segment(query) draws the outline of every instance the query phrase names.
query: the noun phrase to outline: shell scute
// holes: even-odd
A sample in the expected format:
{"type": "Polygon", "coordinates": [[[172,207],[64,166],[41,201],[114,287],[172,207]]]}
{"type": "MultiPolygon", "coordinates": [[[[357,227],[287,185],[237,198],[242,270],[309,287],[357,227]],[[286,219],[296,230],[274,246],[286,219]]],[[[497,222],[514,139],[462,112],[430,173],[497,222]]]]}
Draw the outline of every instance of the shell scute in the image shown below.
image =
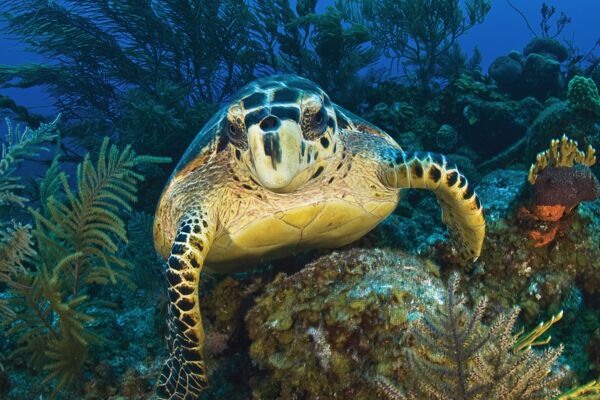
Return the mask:
{"type": "Polygon", "coordinates": [[[196,136],[183,155],[177,165],[172,176],[178,175],[181,171],[190,169],[189,164],[201,164],[206,161],[207,157],[202,157],[217,147],[219,139],[223,140],[227,138],[223,134],[221,126],[226,114],[226,108],[223,108],[213,116],[205,125],[196,136]]]}

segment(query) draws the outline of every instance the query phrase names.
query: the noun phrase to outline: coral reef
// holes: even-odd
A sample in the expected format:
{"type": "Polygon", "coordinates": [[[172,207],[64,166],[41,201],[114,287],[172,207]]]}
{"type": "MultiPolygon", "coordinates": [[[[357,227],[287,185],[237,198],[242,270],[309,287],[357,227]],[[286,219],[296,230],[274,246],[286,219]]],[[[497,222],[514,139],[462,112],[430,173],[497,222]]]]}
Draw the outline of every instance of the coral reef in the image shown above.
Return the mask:
{"type": "Polygon", "coordinates": [[[584,142],[596,147],[600,147],[600,115],[589,111],[595,109],[595,103],[598,99],[597,90],[593,81],[576,76],[571,79],[571,100],[564,101],[557,98],[550,98],[544,103],[545,107],[529,125],[525,134],[510,147],[480,165],[483,170],[489,172],[494,168],[498,168],[516,160],[529,163],[532,158],[553,139],[562,135],[567,132],[572,139],[580,142],[584,142]],[[578,94],[577,98],[573,94],[573,88],[578,94]]]}
{"type": "Polygon", "coordinates": [[[444,58],[452,57],[452,52],[456,53],[457,40],[473,27],[483,22],[491,7],[491,2],[486,0],[470,0],[462,7],[461,3],[451,0],[442,0],[434,2],[425,0],[409,1],[377,1],[363,0],[358,2],[359,8],[353,12],[358,15],[357,21],[365,25],[371,33],[372,40],[381,48],[387,56],[401,61],[405,66],[410,78],[415,80],[422,87],[428,87],[434,78],[438,77],[444,58]],[[424,21],[423,24],[414,24],[413,21],[424,21]]]}
{"type": "MultiPolygon", "coordinates": [[[[562,315],[551,319],[526,335],[513,332],[519,309],[501,314],[487,327],[482,323],[487,307],[487,298],[482,298],[471,311],[465,308],[466,299],[458,294],[459,274],[453,274],[448,285],[448,291],[445,300],[436,313],[428,314],[415,323],[410,331],[417,345],[408,350],[411,367],[403,383],[411,399],[431,399],[448,400],[455,399],[468,400],[483,399],[496,400],[552,398],[559,394],[558,386],[562,377],[560,373],[553,372],[550,367],[555,364],[562,350],[562,346],[539,353],[532,346],[548,344],[549,339],[537,341],[562,315]]],[[[398,390],[379,377],[380,387],[389,399],[406,399],[398,390]]]]}
{"type": "Polygon", "coordinates": [[[533,195],[531,204],[519,210],[522,223],[532,226],[541,225],[530,230],[530,237],[537,241],[535,246],[544,246],[549,244],[558,234],[562,234],[570,222],[573,210],[583,201],[592,201],[600,197],[600,184],[589,168],[596,163],[595,150],[589,145],[585,153],[578,149],[577,143],[563,135],[561,139],[551,141],[550,149],[538,154],[536,162],[531,165],[527,181],[533,186],[533,195]]]}
{"type": "Polygon", "coordinates": [[[437,148],[441,151],[447,153],[451,152],[457,144],[459,136],[456,130],[451,126],[447,124],[443,124],[437,132],[436,135],[436,140],[437,148]]]}
{"type": "Polygon", "coordinates": [[[549,398],[558,393],[561,374],[550,368],[556,361],[563,347],[540,352],[532,347],[546,345],[550,338],[540,338],[563,314],[525,334],[514,330],[519,308],[501,314],[489,325],[483,322],[487,302],[483,298],[471,312],[467,311],[465,298],[457,293],[458,275],[454,275],[445,296],[434,265],[391,251],[350,249],[321,257],[291,276],[279,275],[268,285],[245,318],[251,340],[250,354],[259,365],[269,371],[265,382],[254,387],[254,397],[260,399],[305,397],[312,398],[334,398],[341,393],[359,399],[373,398],[373,393],[379,389],[390,399],[403,399],[405,391],[414,399],[434,398],[445,399],[502,399],[549,398]],[[396,387],[391,381],[401,382],[401,388],[396,387]]]}
{"type": "MultiPolygon", "coordinates": [[[[482,256],[473,266],[462,266],[467,286],[473,297],[488,296],[491,302],[504,308],[517,304],[523,309],[521,317],[526,324],[532,324],[539,316],[564,310],[567,322],[559,327],[557,337],[566,344],[563,359],[567,360],[581,382],[597,376],[597,370],[589,360],[589,349],[595,347],[598,314],[592,301],[600,288],[600,283],[597,277],[599,267],[596,262],[600,254],[597,237],[600,232],[599,207],[597,202],[583,202],[576,207],[550,242],[544,246],[536,247],[538,241],[530,237],[531,229],[539,229],[544,224],[551,226],[552,222],[539,222],[533,226],[523,219],[520,210],[531,205],[532,190],[528,181],[528,174],[523,170],[497,170],[482,179],[477,190],[483,204],[486,204],[487,235],[482,256]]],[[[460,266],[460,262],[447,257],[447,253],[444,249],[438,256],[448,264],[460,266]]],[[[555,145],[556,151],[548,151],[558,156],[560,152],[560,141],[555,145]]],[[[587,154],[582,152],[576,157],[581,161],[585,160],[587,154]]],[[[571,151],[571,163],[575,157],[571,151]]]]}
{"type": "Polygon", "coordinates": [[[506,92],[515,94],[519,92],[521,89],[519,84],[521,80],[523,72],[523,59],[519,52],[513,52],[507,56],[500,56],[493,61],[489,68],[488,73],[491,78],[498,83],[499,87],[506,92]]]}
{"type": "Polygon", "coordinates": [[[563,80],[561,74],[561,64],[553,57],[545,54],[531,53],[525,59],[523,71],[522,82],[525,86],[526,92],[531,94],[539,100],[544,100],[551,96],[555,95],[563,88],[563,80]]]}
{"type": "MultiPolygon", "coordinates": [[[[478,193],[484,204],[489,204],[485,250],[467,278],[471,283],[469,287],[478,295],[486,294],[496,303],[508,307],[514,304],[522,305],[524,319],[528,321],[538,315],[543,315],[542,311],[553,312],[566,308],[577,281],[588,291],[594,292],[600,288],[598,280],[592,276],[598,269],[594,261],[600,254],[600,249],[595,238],[598,233],[598,222],[595,214],[598,207],[596,203],[583,203],[576,209],[561,235],[555,236],[554,241],[543,247],[535,247],[537,241],[529,237],[532,226],[520,220],[519,209],[528,203],[527,175],[526,171],[498,170],[484,177],[480,183],[478,193]]],[[[579,308],[579,303],[574,303],[575,310],[579,308]]]]}
{"type": "Polygon", "coordinates": [[[511,100],[495,92],[492,85],[477,81],[470,77],[464,76],[446,88],[440,113],[444,121],[454,127],[462,136],[466,143],[483,157],[490,157],[504,150],[524,135],[530,125],[543,109],[542,104],[533,97],[528,97],[518,100],[511,100]]]}
{"type": "Polygon", "coordinates": [[[275,394],[263,394],[261,387],[254,388],[255,398],[290,398],[301,395],[311,398],[333,398],[340,394],[357,399],[373,399],[373,383],[369,380],[378,375],[394,377],[403,375],[406,367],[401,346],[411,346],[406,337],[411,321],[440,302],[443,297],[442,285],[433,273],[438,267],[423,260],[387,250],[370,250],[350,249],[323,256],[291,276],[278,275],[256,300],[256,304],[246,316],[246,322],[252,343],[250,349],[251,356],[260,366],[270,371],[269,381],[278,388],[275,394]]]}
{"type": "Polygon", "coordinates": [[[559,62],[564,62],[568,57],[568,49],[562,44],[557,40],[553,38],[541,37],[543,38],[535,38],[530,41],[526,46],[523,51],[523,55],[526,57],[531,54],[535,54],[548,55],[552,57],[559,62]]]}
{"type": "Polygon", "coordinates": [[[0,6],[0,30],[53,62],[0,66],[0,88],[45,88],[62,118],[47,118],[0,94],[0,113],[30,125],[25,130],[9,121],[0,154],[0,398],[11,400],[54,397],[66,400],[139,399],[149,398],[166,351],[163,261],[155,253],[151,231],[155,201],[173,165],[141,154],[156,154],[178,160],[192,137],[233,92],[256,77],[292,71],[318,82],[334,101],[388,132],[404,149],[441,151],[465,172],[484,205],[488,234],[481,257],[473,264],[464,264],[449,246],[436,199],[428,193],[406,190],[396,211],[358,242],[340,250],[305,253],[259,266],[253,273],[224,277],[205,275],[200,290],[210,385],[201,400],[373,398],[545,398],[556,400],[600,398],[600,213],[598,173],[592,149],[600,147],[600,45],[584,53],[562,34],[571,18],[544,3],[537,23],[525,22],[531,34],[506,54],[483,54],[495,58],[485,74],[481,69],[482,53],[465,54],[457,42],[485,19],[492,3],[487,0],[396,1],[348,0],[327,3],[314,0],[192,0],[184,2],[5,0],[0,6]],[[458,300],[455,283],[445,292],[439,276],[445,277],[458,270],[468,299],[487,298],[492,310],[484,315],[482,303],[458,300]],[[564,350],[556,364],[557,350],[542,350],[553,315],[563,317],[552,329],[553,343],[564,343],[564,350]],[[465,335],[460,341],[447,340],[446,325],[465,335]],[[545,383],[548,391],[518,392],[527,381],[533,389],[545,383]],[[561,394],[553,395],[559,373],[566,372],[561,394]],[[471,361],[458,369],[457,356],[471,361]]]}
{"type": "Polygon", "coordinates": [[[374,106],[373,109],[364,114],[365,119],[375,121],[377,121],[377,125],[388,132],[393,136],[398,137],[400,132],[406,131],[415,115],[415,110],[411,105],[405,102],[394,102],[393,104],[389,105],[385,103],[379,103],[374,106]]]}
{"type": "MultiPolygon", "coordinates": [[[[131,210],[131,203],[135,200],[136,184],[144,177],[134,170],[140,164],[164,161],[150,156],[137,156],[129,147],[121,151],[104,140],[95,166],[87,155],[77,169],[76,191],[72,190],[65,174],[54,168],[49,169],[43,181],[43,192],[50,193],[42,210],[31,210],[35,226],[33,230],[28,226],[14,222],[2,232],[4,262],[0,267],[0,281],[9,287],[4,306],[9,310],[9,318],[2,320],[2,328],[18,346],[10,357],[28,356],[31,367],[44,371],[44,383],[54,382],[55,391],[72,382],[82,373],[89,347],[103,342],[103,338],[86,327],[93,319],[93,314],[99,300],[91,301],[88,291],[91,286],[126,280],[128,263],[116,255],[119,243],[126,242],[125,223],[118,214],[124,210],[131,210]],[[26,262],[37,267],[24,267],[26,262]]],[[[48,126],[44,125],[35,131],[25,130],[24,134],[18,136],[20,140],[6,149],[2,162],[8,172],[11,160],[26,153],[26,146],[39,140],[47,140],[53,137],[47,133],[56,129],[56,120],[48,126]]],[[[7,190],[19,189],[14,177],[6,177],[12,184],[7,190]]]]}
{"type": "Polygon", "coordinates": [[[521,98],[531,95],[540,101],[545,101],[548,97],[558,95],[564,87],[564,80],[561,70],[561,63],[567,59],[568,51],[564,45],[552,38],[535,38],[525,46],[522,54],[514,50],[506,56],[500,56],[493,61],[488,72],[490,77],[498,84],[499,88],[514,97],[521,98]]]}
{"type": "Polygon", "coordinates": [[[598,89],[595,83],[592,79],[579,76],[575,76],[569,81],[567,95],[567,99],[571,107],[575,110],[579,110],[584,112],[588,112],[599,118],[600,118],[600,96],[598,93],[598,89]]]}

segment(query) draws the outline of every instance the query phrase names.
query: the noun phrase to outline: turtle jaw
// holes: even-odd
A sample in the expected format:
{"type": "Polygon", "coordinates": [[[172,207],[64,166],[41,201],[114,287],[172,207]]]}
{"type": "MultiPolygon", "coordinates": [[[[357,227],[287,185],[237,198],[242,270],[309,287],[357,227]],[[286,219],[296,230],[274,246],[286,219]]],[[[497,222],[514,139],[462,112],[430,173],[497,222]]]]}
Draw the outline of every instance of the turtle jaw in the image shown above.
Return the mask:
{"type": "Polygon", "coordinates": [[[299,125],[293,121],[282,121],[280,125],[276,130],[264,131],[257,124],[248,129],[248,148],[240,159],[255,180],[266,189],[279,193],[287,193],[292,192],[315,177],[315,172],[319,171],[318,175],[329,165],[334,157],[332,152],[323,151],[318,142],[310,141],[304,138],[299,125]]]}
{"type": "Polygon", "coordinates": [[[300,171],[305,167],[300,156],[303,145],[303,139],[300,127],[292,121],[282,121],[277,130],[264,131],[257,125],[252,126],[248,131],[249,157],[250,170],[263,187],[278,192],[287,192],[295,189],[290,186],[300,171]]]}

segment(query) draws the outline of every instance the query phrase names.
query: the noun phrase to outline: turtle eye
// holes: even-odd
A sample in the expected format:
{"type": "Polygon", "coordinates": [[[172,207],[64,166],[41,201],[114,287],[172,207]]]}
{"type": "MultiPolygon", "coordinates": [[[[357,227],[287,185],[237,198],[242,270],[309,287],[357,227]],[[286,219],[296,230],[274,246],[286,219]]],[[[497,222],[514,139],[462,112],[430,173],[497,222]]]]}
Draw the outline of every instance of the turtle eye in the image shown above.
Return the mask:
{"type": "Polygon", "coordinates": [[[327,114],[324,108],[325,107],[321,107],[319,111],[315,113],[312,119],[313,124],[312,128],[316,131],[322,132],[325,126],[326,122],[327,114]]]}
{"type": "Polygon", "coordinates": [[[228,120],[227,121],[227,132],[231,140],[235,142],[240,140],[241,139],[243,134],[243,130],[241,126],[235,122],[228,120]]]}
{"type": "Polygon", "coordinates": [[[313,120],[315,124],[320,125],[322,123],[323,119],[323,114],[320,112],[319,112],[314,115],[313,120]]]}
{"type": "Polygon", "coordinates": [[[324,107],[321,107],[318,111],[314,113],[304,120],[306,121],[303,128],[305,135],[309,140],[313,140],[320,136],[325,130],[327,123],[327,113],[324,107]]]}

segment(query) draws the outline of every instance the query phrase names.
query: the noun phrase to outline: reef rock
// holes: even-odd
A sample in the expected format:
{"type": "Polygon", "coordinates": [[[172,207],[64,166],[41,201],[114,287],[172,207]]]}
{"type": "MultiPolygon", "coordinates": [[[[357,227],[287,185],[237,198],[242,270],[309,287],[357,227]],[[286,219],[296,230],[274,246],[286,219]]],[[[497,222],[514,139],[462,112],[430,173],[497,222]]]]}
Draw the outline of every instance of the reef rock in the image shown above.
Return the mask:
{"type": "Polygon", "coordinates": [[[535,99],[530,97],[517,101],[488,101],[472,96],[463,99],[463,126],[458,127],[460,131],[465,133],[465,139],[478,153],[485,157],[493,156],[505,149],[524,135],[528,127],[542,109],[542,105],[535,99]]]}
{"type": "Polygon", "coordinates": [[[447,124],[443,124],[437,132],[436,137],[436,145],[439,150],[445,153],[451,152],[454,149],[458,142],[459,137],[457,131],[451,126],[447,124]]]}
{"type": "Polygon", "coordinates": [[[531,54],[539,54],[553,57],[556,61],[561,62],[565,61],[568,57],[568,49],[558,41],[554,39],[550,38],[534,38],[527,44],[523,52],[524,55],[527,56],[531,54]]]}
{"type": "Polygon", "coordinates": [[[510,93],[514,93],[520,91],[520,83],[523,72],[523,63],[515,57],[505,56],[500,56],[493,61],[488,70],[489,76],[497,82],[500,88],[510,93]]]}
{"type": "Polygon", "coordinates": [[[507,169],[498,169],[487,175],[481,180],[477,188],[477,193],[481,201],[485,208],[487,222],[496,221],[507,215],[525,187],[527,180],[527,173],[523,171],[507,169]]]}
{"type": "Polygon", "coordinates": [[[535,96],[538,100],[543,100],[558,93],[561,89],[563,85],[560,64],[554,57],[544,54],[532,53],[526,57],[523,73],[523,83],[528,94],[535,96]]]}
{"type": "Polygon", "coordinates": [[[595,65],[591,72],[591,77],[594,81],[596,85],[596,86],[600,86],[600,61],[599,63],[595,65]]]}
{"type": "Polygon", "coordinates": [[[364,115],[365,119],[373,122],[393,136],[397,136],[399,132],[406,130],[415,113],[413,107],[409,104],[405,102],[395,102],[390,105],[382,102],[375,105],[372,110],[371,110],[364,115]]]}
{"type": "Polygon", "coordinates": [[[487,232],[481,257],[474,265],[464,266],[470,270],[464,276],[469,282],[473,297],[487,295],[493,303],[506,308],[518,303],[522,308],[524,321],[533,322],[545,312],[554,313],[567,308],[573,291],[581,289],[589,294],[600,290],[600,246],[597,239],[600,235],[600,206],[599,202],[583,203],[574,211],[569,224],[551,243],[544,247],[536,247],[536,241],[530,237],[531,226],[521,216],[519,211],[533,194],[527,183],[527,171],[498,170],[484,177],[476,189],[487,215],[487,232]]]}
{"type": "Polygon", "coordinates": [[[445,291],[435,272],[437,267],[427,261],[390,250],[375,250],[351,249],[331,253],[318,259],[293,275],[279,274],[266,288],[245,318],[252,343],[250,352],[253,359],[263,368],[270,371],[269,384],[263,384],[255,388],[254,397],[264,399],[319,398],[323,399],[348,398],[359,400],[373,399],[376,395],[373,379],[377,376],[386,376],[395,380],[406,372],[405,348],[412,345],[406,339],[411,322],[443,300],[445,291]]]}

